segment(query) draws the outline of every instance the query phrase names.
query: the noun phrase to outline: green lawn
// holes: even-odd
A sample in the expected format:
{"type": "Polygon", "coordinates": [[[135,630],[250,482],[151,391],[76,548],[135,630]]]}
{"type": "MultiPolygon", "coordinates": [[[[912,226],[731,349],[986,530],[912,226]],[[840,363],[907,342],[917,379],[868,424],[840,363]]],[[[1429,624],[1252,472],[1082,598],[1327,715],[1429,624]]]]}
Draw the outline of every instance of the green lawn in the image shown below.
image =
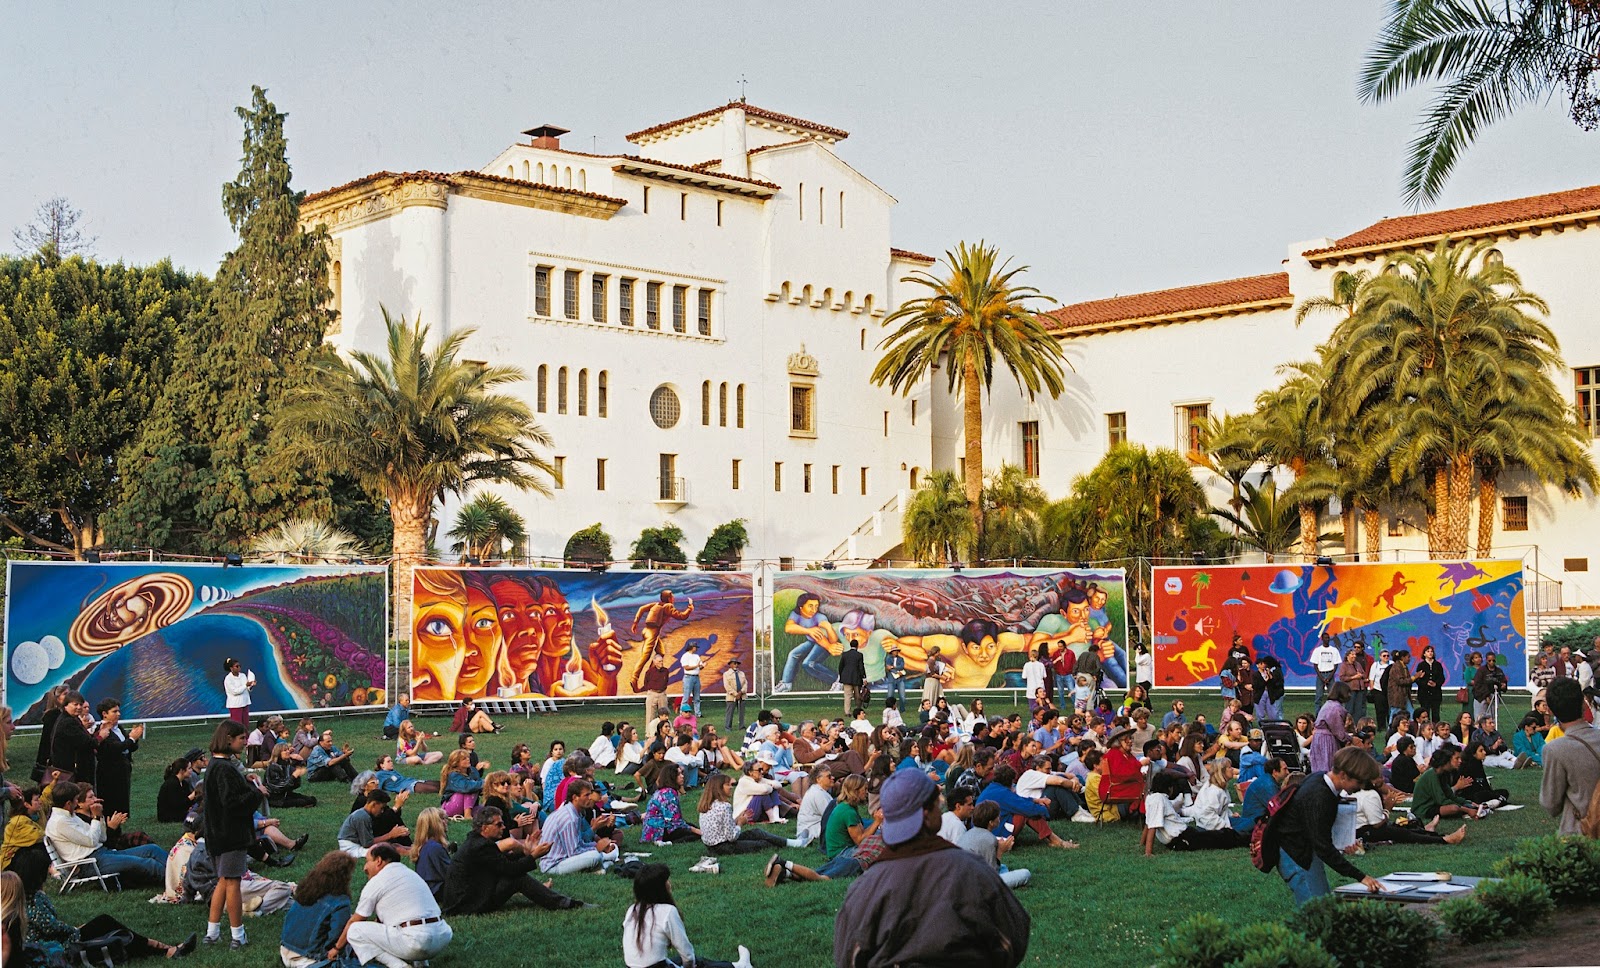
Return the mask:
{"type": "MultiPolygon", "coordinates": [[[[1276,876],[1255,872],[1245,851],[1141,856],[1138,829],[1125,825],[1103,829],[1060,821],[1055,828],[1083,845],[1073,852],[1026,846],[1012,856],[1012,866],[1033,869],[1033,882],[1017,894],[1034,919],[1028,964],[1148,964],[1153,945],[1184,917],[1205,910],[1239,922],[1282,919],[1292,911],[1289,895],[1276,876]]],[[[654,848],[654,857],[677,870],[673,888],[698,952],[707,957],[731,958],[740,942],[749,947],[756,966],[792,968],[831,965],[832,925],[848,882],[765,888],[759,876],[767,855],[724,858],[720,876],[688,873],[701,854],[695,844],[654,848]]],[[[583,966],[621,964],[619,930],[632,885],[621,878],[583,874],[557,878],[557,889],[599,905],[598,910],[552,913],[521,905],[498,915],[454,918],[455,940],[435,966],[530,964],[583,966]]],[[[1499,771],[1497,781],[1529,808],[1473,823],[1463,847],[1381,846],[1357,861],[1367,872],[1436,868],[1481,876],[1520,838],[1552,832],[1556,824],[1536,806],[1539,770],[1499,771]]],[[[112,913],[136,929],[171,942],[205,926],[204,908],[146,904],[157,889],[140,887],[112,895],[81,888],[57,901],[63,916],[76,923],[102,912],[112,913]]],[[[589,745],[602,719],[639,718],[642,708],[590,707],[549,717],[509,720],[502,735],[479,738],[479,752],[500,766],[515,742],[527,741],[540,753],[552,739],[564,739],[570,748],[589,745]]],[[[151,822],[163,765],[192,746],[206,746],[209,727],[154,728],[136,758],[133,825],[167,846],[180,834],[176,826],[151,822]]],[[[311,832],[311,844],[293,867],[267,874],[291,880],[304,873],[333,841],[351,799],[344,785],[316,784],[308,789],[323,802],[313,809],[279,811],[287,833],[311,832]]],[[[252,944],[243,954],[202,948],[191,964],[275,966],[281,914],[246,921],[252,944]]],[[[356,744],[358,766],[393,744],[379,740],[379,717],[323,718],[340,737],[356,744]]],[[[780,702],[787,721],[836,710],[838,705],[784,697],[780,702]]],[[[1215,716],[1221,703],[1213,695],[1189,697],[1188,710],[1215,716]]],[[[32,754],[37,733],[23,733],[12,748],[32,754]]],[[[407,819],[436,798],[420,794],[407,805],[407,819]]],[[[809,849],[785,853],[808,864],[821,856],[809,849]]],[[[712,699],[705,708],[720,726],[721,702],[712,699]]],[[[638,830],[625,833],[626,847],[637,848],[638,830]]],[[[1287,703],[1293,713],[1309,705],[1309,699],[1287,703]]],[[[448,723],[440,718],[424,725],[441,729],[448,723]]],[[[999,702],[986,702],[992,714],[1003,710],[999,702]]],[[[452,825],[453,836],[464,836],[464,825],[452,825]]],[[[413,775],[434,776],[431,770],[410,769],[413,775]]],[[[1174,697],[1162,692],[1158,707],[1174,697]]]]}

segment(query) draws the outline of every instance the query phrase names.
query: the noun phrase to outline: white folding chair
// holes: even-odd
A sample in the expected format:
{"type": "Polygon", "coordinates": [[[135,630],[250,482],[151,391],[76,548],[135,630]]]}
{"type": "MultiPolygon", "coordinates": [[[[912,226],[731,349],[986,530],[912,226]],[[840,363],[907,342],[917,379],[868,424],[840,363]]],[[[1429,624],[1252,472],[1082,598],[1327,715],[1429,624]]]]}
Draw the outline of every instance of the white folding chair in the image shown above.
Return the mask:
{"type": "Polygon", "coordinates": [[[119,875],[115,873],[102,873],[95,858],[91,856],[78,861],[70,862],[62,861],[51,839],[47,835],[45,842],[55,876],[61,881],[57,894],[65,894],[80,884],[98,882],[104,892],[109,892],[108,881],[120,892],[120,884],[119,875]]]}

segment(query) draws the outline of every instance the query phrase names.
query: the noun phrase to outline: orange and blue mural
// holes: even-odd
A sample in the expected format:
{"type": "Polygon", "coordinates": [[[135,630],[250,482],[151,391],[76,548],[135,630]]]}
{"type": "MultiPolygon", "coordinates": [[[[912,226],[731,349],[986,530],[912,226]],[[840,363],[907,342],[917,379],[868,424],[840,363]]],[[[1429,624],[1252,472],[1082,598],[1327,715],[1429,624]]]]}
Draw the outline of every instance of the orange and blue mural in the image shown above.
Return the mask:
{"type": "Polygon", "coordinates": [[[1355,644],[1363,644],[1371,656],[1383,649],[1409,652],[1414,662],[1430,644],[1455,683],[1469,652],[1496,653],[1513,687],[1527,684],[1522,562],[1490,560],[1389,563],[1158,567],[1154,571],[1152,613],[1156,687],[1215,686],[1236,633],[1254,656],[1270,654],[1282,663],[1286,686],[1314,686],[1316,676],[1308,657],[1325,635],[1342,654],[1355,644]]]}

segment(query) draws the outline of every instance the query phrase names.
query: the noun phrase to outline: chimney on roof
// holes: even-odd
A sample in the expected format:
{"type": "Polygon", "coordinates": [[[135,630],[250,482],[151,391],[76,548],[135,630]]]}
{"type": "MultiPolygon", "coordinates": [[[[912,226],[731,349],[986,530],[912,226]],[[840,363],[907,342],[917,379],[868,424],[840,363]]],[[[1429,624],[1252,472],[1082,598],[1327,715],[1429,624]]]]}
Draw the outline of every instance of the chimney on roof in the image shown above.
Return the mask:
{"type": "Polygon", "coordinates": [[[531,146],[541,148],[560,148],[560,136],[570,132],[570,130],[553,125],[545,124],[524,131],[523,133],[532,139],[531,146]]]}
{"type": "Polygon", "coordinates": [[[723,148],[721,169],[724,173],[738,177],[749,177],[749,170],[747,136],[747,120],[744,101],[731,103],[724,109],[721,120],[723,148]]]}

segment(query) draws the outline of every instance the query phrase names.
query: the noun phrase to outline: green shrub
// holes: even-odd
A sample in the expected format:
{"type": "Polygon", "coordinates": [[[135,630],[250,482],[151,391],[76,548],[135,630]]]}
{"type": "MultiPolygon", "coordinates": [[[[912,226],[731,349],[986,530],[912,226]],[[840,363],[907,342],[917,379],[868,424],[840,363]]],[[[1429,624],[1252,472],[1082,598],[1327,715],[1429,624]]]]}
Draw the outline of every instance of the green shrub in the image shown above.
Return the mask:
{"type": "Polygon", "coordinates": [[[1596,636],[1600,636],[1600,619],[1591,619],[1569,623],[1543,632],[1540,639],[1542,645],[1547,644],[1552,646],[1557,653],[1562,646],[1569,646],[1575,651],[1588,651],[1596,636]]]}
{"type": "Polygon", "coordinates": [[[599,522],[580,530],[570,536],[564,548],[564,559],[575,564],[587,564],[609,562],[613,559],[613,539],[603,528],[599,522]]]}
{"type": "Polygon", "coordinates": [[[718,526],[710,533],[703,548],[696,559],[701,566],[737,565],[744,548],[749,542],[745,519],[735,519],[718,526]]]}
{"type": "Polygon", "coordinates": [[[1453,936],[1462,944],[1473,944],[1497,940],[1504,936],[1506,927],[1496,912],[1482,905],[1471,896],[1447,900],[1437,905],[1435,910],[1441,921],[1453,936]]]}
{"type": "Polygon", "coordinates": [[[686,537],[677,525],[667,525],[659,528],[644,528],[630,551],[630,558],[634,560],[633,569],[645,569],[652,563],[658,566],[662,564],[687,564],[687,558],[680,544],[686,537]]]}
{"type": "Polygon", "coordinates": [[[1463,943],[1476,943],[1530,932],[1554,913],[1555,905],[1546,886],[1526,874],[1514,874],[1498,881],[1484,882],[1471,896],[1451,900],[1439,905],[1438,914],[1446,926],[1463,943]]]}
{"type": "Polygon", "coordinates": [[[1378,901],[1351,902],[1329,895],[1314,899],[1298,911],[1286,922],[1289,928],[1320,944],[1344,968],[1412,968],[1429,963],[1432,948],[1438,939],[1438,930],[1434,923],[1401,905],[1378,901]]]}
{"type": "Polygon", "coordinates": [[[1171,936],[1157,948],[1157,964],[1163,968],[1267,968],[1272,965],[1290,968],[1336,968],[1337,962],[1318,944],[1280,924],[1256,923],[1238,929],[1211,915],[1200,913],[1177,925],[1171,936]]]}
{"type": "Polygon", "coordinates": [[[1560,904],[1589,902],[1600,898],[1600,842],[1578,837],[1552,835],[1520,841],[1509,855],[1494,865],[1494,875],[1501,877],[1525,874],[1544,884],[1553,900],[1560,904]]]}

